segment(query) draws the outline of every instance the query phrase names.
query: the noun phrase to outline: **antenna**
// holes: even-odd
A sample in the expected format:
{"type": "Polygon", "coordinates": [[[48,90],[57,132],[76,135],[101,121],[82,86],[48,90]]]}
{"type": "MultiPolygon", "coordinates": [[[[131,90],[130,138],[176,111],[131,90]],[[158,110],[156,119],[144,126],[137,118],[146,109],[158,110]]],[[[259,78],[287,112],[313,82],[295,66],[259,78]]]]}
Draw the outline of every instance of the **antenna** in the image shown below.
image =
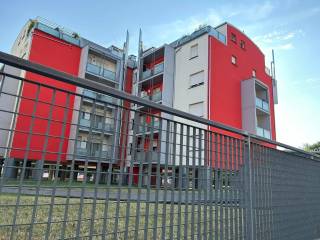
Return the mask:
{"type": "Polygon", "coordinates": [[[122,90],[125,90],[125,86],[127,71],[128,56],[129,42],[129,33],[127,29],[126,36],[126,40],[123,46],[123,83],[122,90]]]}
{"type": "Polygon", "coordinates": [[[272,54],[271,69],[271,73],[273,89],[273,95],[274,103],[277,104],[278,104],[278,96],[277,83],[275,69],[275,62],[274,51],[272,48],[272,54]]]}
{"type": "Polygon", "coordinates": [[[274,51],[272,48],[272,59],[271,66],[272,78],[275,79],[276,79],[275,70],[275,60],[274,55],[274,51]]]}

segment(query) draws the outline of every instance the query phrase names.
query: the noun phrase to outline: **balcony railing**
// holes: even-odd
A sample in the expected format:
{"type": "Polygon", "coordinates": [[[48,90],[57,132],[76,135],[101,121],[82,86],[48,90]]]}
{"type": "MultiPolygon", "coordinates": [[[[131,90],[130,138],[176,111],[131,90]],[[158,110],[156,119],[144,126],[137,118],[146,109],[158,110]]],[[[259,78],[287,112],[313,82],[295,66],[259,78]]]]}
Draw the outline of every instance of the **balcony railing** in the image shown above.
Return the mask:
{"type": "Polygon", "coordinates": [[[96,121],[94,124],[94,128],[100,130],[102,130],[104,127],[104,130],[110,132],[108,131],[113,131],[114,129],[114,124],[109,123],[105,123],[103,128],[103,122],[101,121],[96,121]]]}
{"type": "Polygon", "coordinates": [[[85,119],[81,118],[80,121],[80,126],[83,127],[90,127],[90,120],[85,119]]]}
{"type": "Polygon", "coordinates": [[[161,101],[162,99],[162,92],[158,92],[154,93],[151,97],[151,100],[155,102],[161,101]]]}
{"type": "Polygon", "coordinates": [[[142,73],[142,79],[145,79],[151,77],[151,76],[159,74],[163,72],[164,68],[164,63],[162,63],[164,62],[160,63],[156,65],[155,65],[153,69],[148,69],[142,73]]]}
{"type": "Polygon", "coordinates": [[[85,157],[96,157],[107,158],[111,158],[112,154],[112,148],[110,147],[107,148],[107,150],[94,150],[96,151],[90,150],[90,144],[86,145],[88,146],[84,148],[80,146],[80,144],[78,141],[75,153],[77,156],[78,157],[82,158],[85,157]]]}
{"type": "Polygon", "coordinates": [[[89,63],[87,63],[86,71],[89,73],[102,77],[109,80],[116,81],[116,76],[115,72],[113,72],[102,67],[89,63]]]}
{"type": "Polygon", "coordinates": [[[161,121],[154,121],[152,126],[151,123],[147,124],[142,124],[138,126],[138,133],[147,133],[151,132],[152,128],[153,129],[153,133],[154,132],[159,130],[160,122],[161,121]]]}
{"type": "Polygon", "coordinates": [[[257,135],[268,139],[271,139],[271,134],[269,130],[262,128],[257,126],[257,135]]]}
{"type": "Polygon", "coordinates": [[[115,103],[115,99],[112,97],[107,95],[96,93],[92,91],[88,90],[84,90],[83,93],[84,96],[87,97],[91,98],[95,98],[104,102],[109,103],[115,103]]]}
{"type": "Polygon", "coordinates": [[[260,99],[261,98],[256,97],[256,107],[257,107],[267,112],[269,112],[269,103],[264,100],[260,99]]]}
{"type": "Polygon", "coordinates": [[[139,162],[157,162],[158,160],[158,153],[154,151],[150,152],[140,151],[142,152],[137,152],[136,155],[136,161],[139,162]]]}

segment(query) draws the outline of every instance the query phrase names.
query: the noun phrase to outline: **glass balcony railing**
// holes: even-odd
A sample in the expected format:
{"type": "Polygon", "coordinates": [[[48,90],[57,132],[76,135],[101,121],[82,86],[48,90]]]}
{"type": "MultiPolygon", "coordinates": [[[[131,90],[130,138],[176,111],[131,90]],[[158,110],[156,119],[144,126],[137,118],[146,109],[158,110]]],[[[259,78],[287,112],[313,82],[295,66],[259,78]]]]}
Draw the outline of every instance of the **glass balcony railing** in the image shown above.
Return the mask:
{"type": "Polygon", "coordinates": [[[101,94],[97,94],[97,99],[98,99],[104,102],[109,103],[114,103],[114,100],[116,100],[112,97],[107,95],[101,94]]]}
{"type": "Polygon", "coordinates": [[[91,98],[95,98],[102,101],[102,102],[109,103],[115,103],[115,99],[113,97],[106,95],[98,93],[96,93],[90,90],[85,90],[87,89],[83,90],[83,96],[91,98]]]}
{"type": "Polygon", "coordinates": [[[265,111],[269,112],[269,103],[264,100],[260,99],[261,98],[256,97],[256,107],[257,107],[265,111]]]}
{"type": "Polygon", "coordinates": [[[163,72],[164,68],[164,63],[162,63],[164,62],[160,63],[154,66],[154,75],[156,75],[162,72],[163,72]]]}
{"type": "Polygon", "coordinates": [[[149,161],[153,162],[157,162],[158,158],[158,153],[153,151],[152,152],[148,152],[142,151],[141,152],[137,152],[136,155],[136,161],[139,162],[149,162],[149,161]]]}
{"type": "Polygon", "coordinates": [[[85,119],[81,118],[80,121],[80,126],[83,127],[90,127],[90,120],[85,119]]]}
{"type": "Polygon", "coordinates": [[[104,126],[105,130],[105,131],[109,132],[113,132],[114,130],[114,124],[112,123],[105,123],[105,128],[104,126]]]}
{"type": "Polygon", "coordinates": [[[152,70],[150,69],[147,70],[142,73],[142,78],[145,79],[152,76],[152,70]]]}
{"type": "Polygon", "coordinates": [[[153,94],[151,98],[152,101],[157,102],[162,100],[162,93],[161,92],[157,92],[153,94]]]}
{"type": "Polygon", "coordinates": [[[101,146],[100,145],[100,150],[90,150],[90,147],[83,147],[79,146],[81,145],[78,141],[75,153],[79,158],[89,157],[93,157],[98,158],[98,157],[105,158],[111,158],[112,154],[112,150],[111,147],[103,148],[105,149],[101,150],[101,146]]]}
{"type": "Polygon", "coordinates": [[[138,128],[138,133],[144,133],[148,131],[148,126],[146,125],[139,125],[138,128]]]}
{"type": "Polygon", "coordinates": [[[271,139],[271,134],[269,130],[262,128],[257,126],[257,135],[268,139],[271,139]]]}
{"type": "Polygon", "coordinates": [[[143,99],[150,100],[150,96],[145,93],[146,94],[141,94],[141,96],[143,99]]]}
{"type": "Polygon", "coordinates": [[[164,63],[162,63],[164,62],[160,63],[156,65],[155,65],[153,69],[148,69],[142,73],[142,79],[145,79],[151,77],[151,76],[159,74],[163,72],[164,68],[164,63]]]}
{"type": "Polygon", "coordinates": [[[92,91],[84,89],[86,90],[83,91],[83,95],[87,97],[94,98],[96,98],[96,93],[92,91]]]}
{"type": "Polygon", "coordinates": [[[76,150],[76,154],[78,157],[85,156],[89,153],[88,152],[86,148],[77,147],[76,150]]]}
{"type": "Polygon", "coordinates": [[[86,71],[89,73],[102,77],[109,80],[116,81],[116,76],[115,72],[113,72],[102,67],[89,63],[87,63],[86,71]]]}

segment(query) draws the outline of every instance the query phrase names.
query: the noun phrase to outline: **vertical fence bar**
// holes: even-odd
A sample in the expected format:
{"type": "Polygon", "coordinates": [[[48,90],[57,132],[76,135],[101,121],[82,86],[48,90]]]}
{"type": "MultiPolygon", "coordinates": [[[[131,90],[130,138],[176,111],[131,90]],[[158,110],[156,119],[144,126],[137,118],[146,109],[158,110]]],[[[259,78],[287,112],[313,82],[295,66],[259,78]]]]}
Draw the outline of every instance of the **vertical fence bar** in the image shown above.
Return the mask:
{"type": "Polygon", "coordinates": [[[165,138],[165,147],[166,151],[164,155],[165,155],[165,159],[164,174],[164,187],[163,198],[162,217],[162,228],[161,239],[164,240],[166,239],[166,228],[167,204],[167,193],[168,185],[167,187],[168,175],[168,171],[169,157],[169,153],[170,127],[170,121],[168,120],[166,120],[167,124],[166,123],[165,138]]]}
{"type": "Polygon", "coordinates": [[[187,240],[188,238],[188,231],[192,232],[195,229],[189,229],[189,211],[188,207],[189,203],[189,186],[190,182],[189,178],[189,174],[190,166],[189,168],[190,160],[190,127],[188,124],[186,127],[186,183],[185,200],[184,225],[184,239],[187,240]]]}
{"type": "MultiPolygon", "coordinates": [[[[174,239],[174,229],[175,223],[174,221],[176,212],[175,209],[175,199],[176,179],[177,181],[176,175],[177,165],[176,161],[177,153],[177,123],[175,122],[173,122],[172,141],[172,146],[171,161],[172,171],[171,190],[170,188],[171,192],[170,213],[170,226],[169,239],[174,239]]],[[[179,169],[179,165],[178,163],[178,167],[179,169]]],[[[178,226],[176,227],[181,227],[179,226],[178,226]]]]}
{"type": "Polygon", "coordinates": [[[245,150],[244,154],[245,180],[245,200],[246,222],[245,220],[246,226],[246,239],[251,240],[255,240],[253,228],[254,228],[253,217],[253,193],[252,178],[253,180],[252,173],[252,166],[251,151],[252,153],[251,146],[251,141],[250,136],[245,139],[245,143],[244,150],[245,150]]]}
{"type": "MultiPolygon", "coordinates": [[[[153,161],[149,160],[147,164],[148,174],[147,188],[146,199],[145,219],[144,230],[144,237],[143,235],[144,240],[146,240],[148,239],[149,229],[150,201],[151,190],[152,184],[151,186],[152,174],[152,169],[153,161]]],[[[154,140],[154,129],[152,128],[150,132],[150,142],[153,142],[154,140]]],[[[155,120],[153,115],[151,118],[151,124],[154,125],[155,120]]],[[[148,148],[148,151],[152,153],[152,145],[150,144],[148,148]]],[[[159,126],[163,126],[162,125],[162,121],[160,117],[159,119],[159,126]]],[[[161,127],[159,127],[159,132],[162,130],[161,127]]],[[[161,145],[161,140],[160,143],[158,138],[159,145],[161,145]]]]}
{"type": "MultiPolygon", "coordinates": [[[[183,138],[184,131],[184,126],[183,124],[179,124],[180,128],[179,145],[179,171],[178,194],[178,220],[177,235],[177,239],[181,239],[181,227],[183,226],[182,221],[182,197],[183,179],[184,179],[183,174],[184,174],[185,164],[183,164],[183,157],[184,157],[183,153],[184,145],[183,146],[184,140],[183,141],[184,137],[183,138]]],[[[187,228],[185,224],[183,229],[187,228]]]]}

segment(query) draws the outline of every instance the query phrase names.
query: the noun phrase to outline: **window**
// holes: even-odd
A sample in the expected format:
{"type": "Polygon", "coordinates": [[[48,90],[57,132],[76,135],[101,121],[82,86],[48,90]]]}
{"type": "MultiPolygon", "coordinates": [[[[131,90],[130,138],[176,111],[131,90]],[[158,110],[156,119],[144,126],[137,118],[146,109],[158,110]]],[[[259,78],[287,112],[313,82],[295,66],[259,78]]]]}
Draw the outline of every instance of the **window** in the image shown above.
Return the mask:
{"type": "Polygon", "coordinates": [[[231,33],[231,41],[235,42],[236,43],[237,42],[236,35],[233,33],[231,33]]]}
{"type": "Polygon", "coordinates": [[[87,145],[87,138],[83,136],[78,136],[77,141],[78,139],[78,147],[82,149],[86,149],[87,145]]]}
{"type": "Polygon", "coordinates": [[[197,116],[202,117],[204,116],[204,106],[203,102],[199,102],[199,103],[190,104],[189,107],[189,113],[193,114],[197,116]]]}
{"type": "Polygon", "coordinates": [[[237,60],[236,56],[232,55],[231,58],[231,60],[232,64],[236,65],[237,64],[237,60]]]}
{"type": "Polygon", "coordinates": [[[245,49],[245,41],[241,40],[240,43],[240,47],[243,49],[245,49]]]}
{"type": "Polygon", "coordinates": [[[82,119],[89,120],[90,120],[90,113],[86,112],[82,112],[82,119]]]}
{"type": "Polygon", "coordinates": [[[190,76],[190,88],[198,86],[203,84],[204,82],[204,71],[200,71],[200,72],[195,73],[191,75],[190,76]]]}
{"type": "Polygon", "coordinates": [[[252,77],[256,77],[256,70],[254,68],[252,71],[252,77]]]}
{"type": "Polygon", "coordinates": [[[198,44],[194,44],[196,45],[191,46],[190,51],[190,59],[192,59],[198,56],[198,44]]]}

